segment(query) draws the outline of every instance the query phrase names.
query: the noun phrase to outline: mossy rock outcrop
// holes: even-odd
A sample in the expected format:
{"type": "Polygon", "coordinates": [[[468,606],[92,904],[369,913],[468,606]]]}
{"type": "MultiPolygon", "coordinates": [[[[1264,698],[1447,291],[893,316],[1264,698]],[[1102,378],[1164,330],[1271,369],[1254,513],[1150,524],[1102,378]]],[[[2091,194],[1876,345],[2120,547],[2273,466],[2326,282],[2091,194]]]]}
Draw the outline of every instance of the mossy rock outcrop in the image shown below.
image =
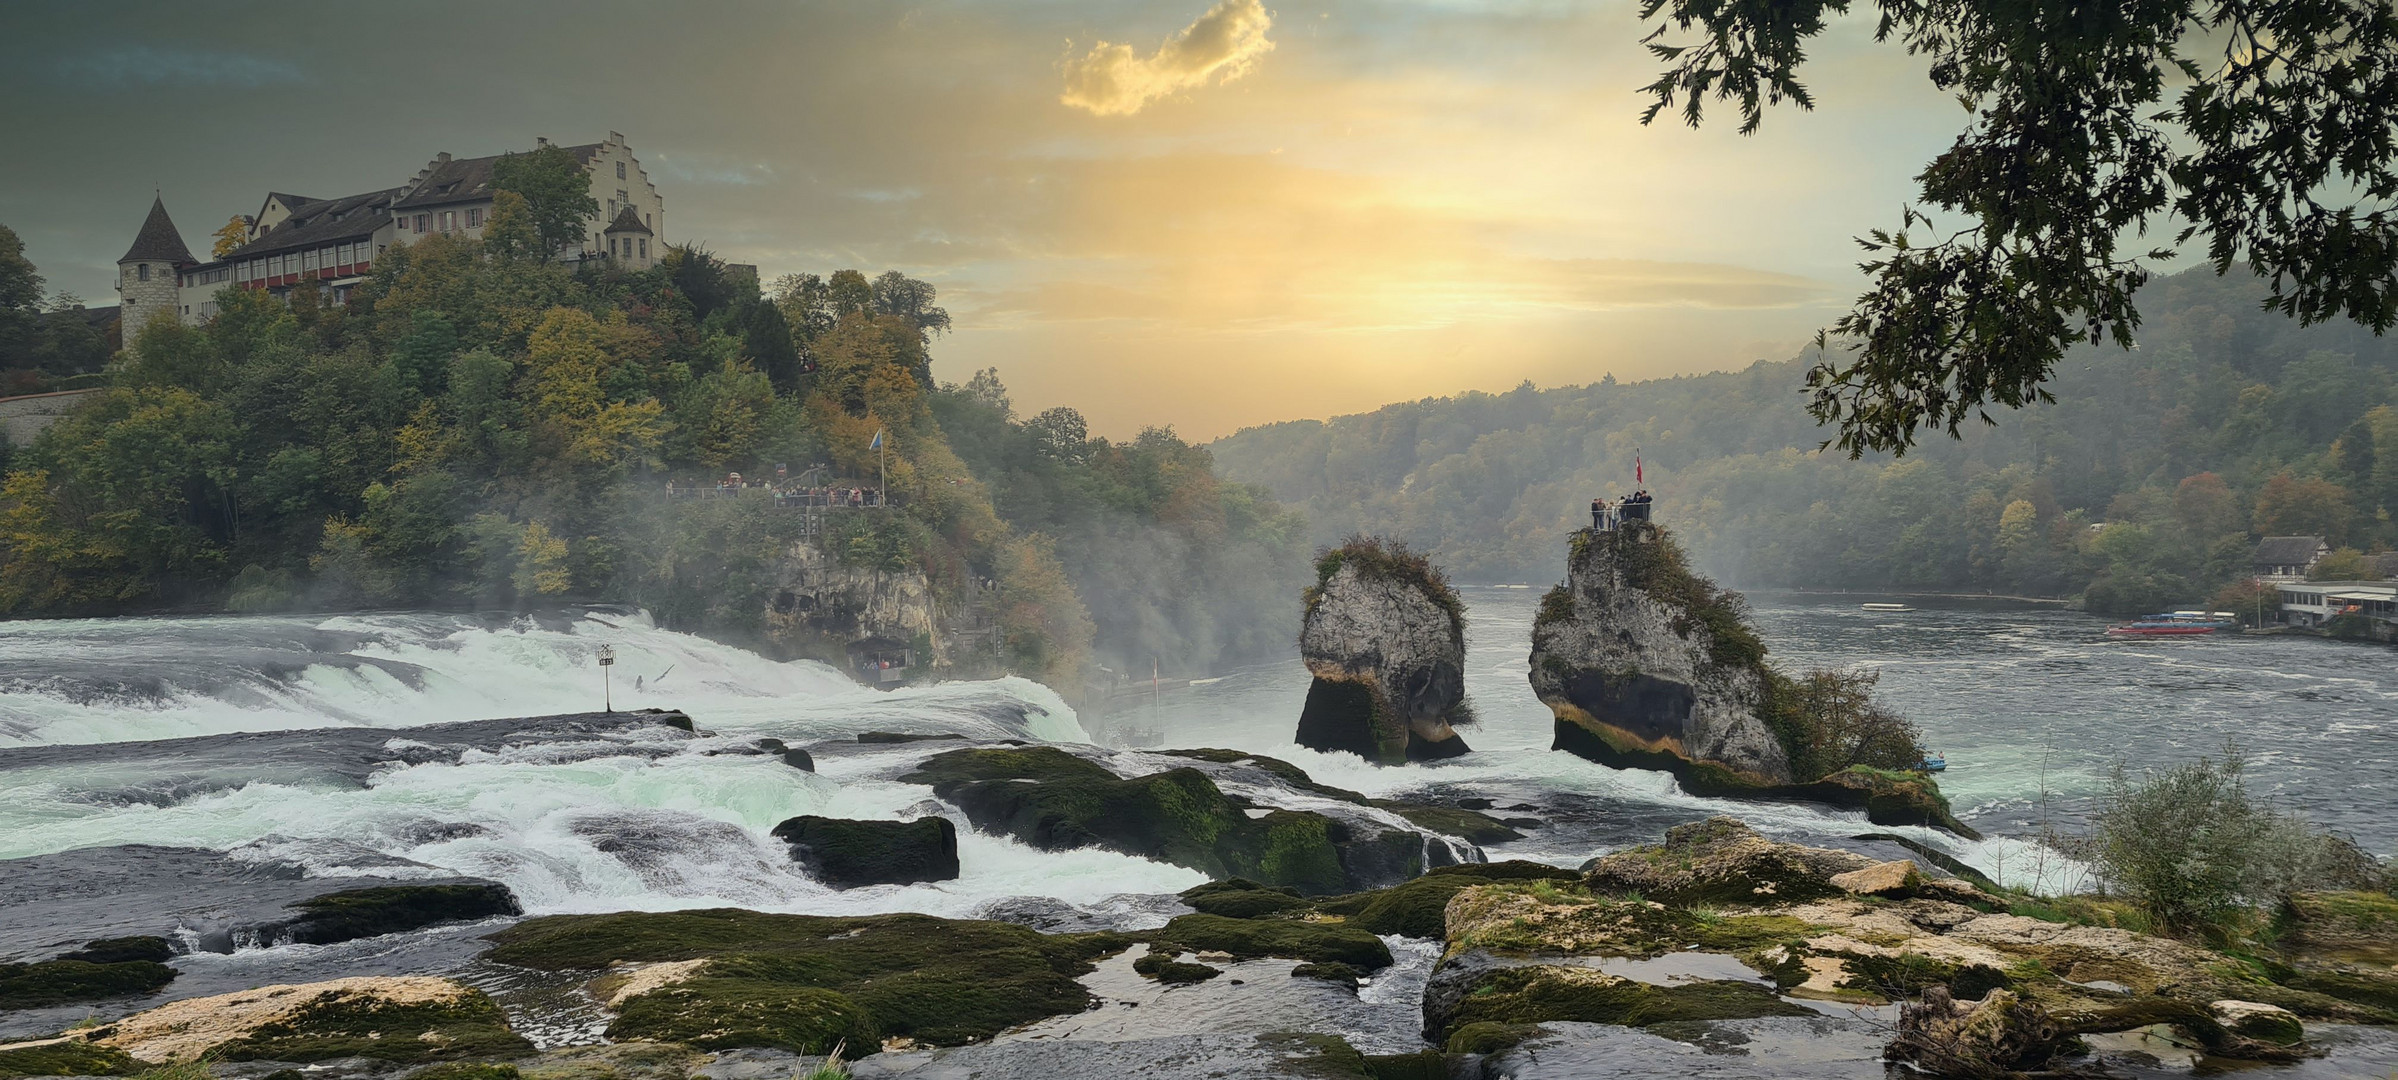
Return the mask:
{"type": "Polygon", "coordinates": [[[60,959],[29,964],[0,963],[0,1010],[35,1008],[153,993],[165,987],[177,974],[174,968],[153,960],[131,960],[97,963],[81,960],[60,959]]]}
{"type": "Polygon", "coordinates": [[[624,1001],[606,1033],[610,1039],[677,1043],[701,1049],[767,1048],[812,1055],[828,1054],[840,1046],[853,1058],[879,1046],[879,1033],[868,1013],[844,992],[751,978],[704,976],[641,993],[624,1001]]]}
{"type": "Polygon", "coordinates": [[[1436,567],[1401,543],[1355,536],[1342,545],[1319,553],[1317,582],[1306,590],[1299,648],[1313,679],[1297,729],[1296,742],[1320,751],[1353,753],[1386,764],[1453,757],[1469,751],[1454,728],[1471,720],[1463,685],[1464,605],[1436,567]]]}
{"type": "Polygon", "coordinates": [[[1100,765],[1054,747],[966,749],[935,755],[901,780],[930,785],[941,798],[959,807],[979,830],[1010,836],[1046,851],[1098,847],[1185,866],[1216,877],[1241,877],[1314,895],[1346,892],[1412,878],[1423,869],[1423,840],[1417,833],[1397,829],[1364,829],[1320,813],[1277,809],[1252,819],[1246,803],[1227,796],[1203,770],[1188,767],[1123,779],[1100,765]]]}
{"type": "Polygon", "coordinates": [[[1244,751],[1213,748],[1162,750],[1162,754],[1219,764],[1235,764],[1255,768],[1294,788],[1353,804],[1387,810],[1421,828],[1482,845],[1523,839],[1524,834],[1497,818],[1473,809],[1390,799],[1371,799],[1360,793],[1316,782],[1302,769],[1286,761],[1244,751]]]}
{"type": "Polygon", "coordinates": [[[1814,1014],[1809,1008],[1782,1000],[1771,988],[1756,983],[1721,980],[1657,985],[1577,966],[1536,964],[1443,970],[1425,996],[1425,1037],[1446,1045],[1453,1033],[1475,1024],[1532,1025],[1549,1021],[1572,1021],[1639,1027],[1665,1024],[1814,1014]]]}
{"type": "Polygon", "coordinates": [[[617,964],[705,960],[680,987],[694,987],[690,1001],[676,1003],[674,1013],[704,1017],[705,1003],[720,993],[728,1004],[753,1010],[773,995],[796,995],[794,1009],[822,1016],[838,1015],[816,991],[835,991],[856,1004],[877,1034],[945,1046],[985,1039],[1011,1026],[1087,1008],[1090,994],[1077,980],[1100,957],[1130,946],[1130,939],[1115,934],[1047,935],[1011,924],[906,914],[839,918],[714,909],[697,911],[548,917],[529,920],[495,934],[489,960],[537,969],[604,971],[617,964]]]}
{"type": "Polygon", "coordinates": [[[1584,531],[1573,535],[1566,581],[1546,596],[1534,623],[1530,678],[1536,694],[1556,713],[1560,747],[1622,767],[1658,768],[1677,761],[1694,778],[1732,784],[1772,785],[1793,783],[1791,753],[1767,721],[1772,687],[1762,642],[1746,624],[1741,600],[1688,571],[1670,537],[1650,523],[1631,521],[1614,531],[1584,531]],[[1591,738],[1571,741],[1569,727],[1591,738]]]}
{"type": "Polygon", "coordinates": [[[1612,767],[1669,771],[1690,793],[1712,797],[1807,801],[1860,809],[1877,825],[1936,825],[1970,837],[1927,774],[1813,764],[1807,776],[1798,771],[1819,739],[1796,682],[1767,663],[1765,643],[1747,622],[1745,601],[1690,571],[1679,548],[1665,531],[1648,522],[1627,521],[1617,530],[1576,532],[1571,543],[1567,579],[1545,597],[1534,624],[1530,684],[1555,717],[1553,747],[1612,767]]]}
{"type": "Polygon", "coordinates": [[[1446,931],[1445,914],[1448,905],[1458,892],[1474,886],[1498,882],[1547,881],[1566,884],[1580,880],[1574,872],[1523,860],[1437,868],[1416,879],[1394,887],[1322,901],[1315,908],[1322,913],[1343,916],[1346,924],[1377,934],[1397,934],[1410,937],[1440,939],[1446,931]]]}
{"type": "Polygon", "coordinates": [[[775,827],[770,834],[789,843],[792,858],[803,865],[815,879],[841,889],[876,884],[903,884],[957,879],[960,872],[955,826],[945,818],[930,816],[906,822],[831,818],[809,815],[787,819],[775,827]]]}
{"type": "Polygon", "coordinates": [[[452,980],[425,976],[349,977],[313,983],[266,986],[239,992],[173,1001],[83,1033],[90,1042],[121,1051],[147,1063],[180,1064],[199,1060],[313,1062],[345,1058],[366,1058],[401,1065],[464,1060],[506,1060],[532,1053],[531,1044],[511,1030],[502,1011],[488,996],[452,980]]]}
{"type": "Polygon", "coordinates": [[[1372,932],[1345,925],[1286,919],[1241,919],[1203,913],[1177,917],[1150,935],[1156,943],[1197,952],[1221,952],[1239,959],[1278,957],[1317,963],[1341,963],[1362,971],[1376,971],[1393,963],[1388,947],[1372,932]]]}
{"type": "Polygon", "coordinates": [[[0,1080],[18,1080],[29,1077],[128,1075],[144,1071],[148,1066],[120,1050],[72,1039],[39,1045],[0,1050],[0,1080]]]}
{"type": "Polygon", "coordinates": [[[1834,876],[1876,865],[1874,860],[1855,853],[1768,841],[1737,818],[1720,816],[1668,829],[1663,844],[1644,846],[1596,858],[1584,866],[1584,885],[1594,893],[1636,893],[1651,900],[1672,905],[1790,903],[1840,895],[1845,891],[1830,881],[1834,876]]]}
{"type": "Polygon", "coordinates": [[[417,929],[437,924],[523,914],[520,906],[508,886],[495,882],[385,886],[324,894],[291,904],[298,917],[272,930],[268,936],[301,944],[328,944],[417,929]]]}

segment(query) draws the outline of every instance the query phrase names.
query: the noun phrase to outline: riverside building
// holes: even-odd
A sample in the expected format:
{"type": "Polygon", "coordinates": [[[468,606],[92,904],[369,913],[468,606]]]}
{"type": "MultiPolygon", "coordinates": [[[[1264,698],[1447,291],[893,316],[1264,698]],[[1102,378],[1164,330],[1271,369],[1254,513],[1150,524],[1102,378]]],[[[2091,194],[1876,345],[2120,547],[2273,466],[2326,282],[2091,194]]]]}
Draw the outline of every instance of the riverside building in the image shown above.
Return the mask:
{"type": "MultiPolygon", "coordinates": [[[[200,324],[215,313],[214,295],[230,285],[282,294],[312,278],[331,304],[345,304],[349,293],[390,247],[437,233],[479,239],[491,215],[494,168],[503,155],[459,159],[443,151],[406,183],[333,199],[269,191],[256,213],[247,218],[242,244],[221,258],[194,258],[159,195],[118,266],[122,324],[129,332],[166,311],[187,324],[200,324]]],[[[564,147],[582,162],[600,210],[586,221],[585,243],[559,252],[560,261],[610,259],[639,270],[662,258],[666,235],[663,199],[620,133],[611,131],[603,142],[564,147]]]]}

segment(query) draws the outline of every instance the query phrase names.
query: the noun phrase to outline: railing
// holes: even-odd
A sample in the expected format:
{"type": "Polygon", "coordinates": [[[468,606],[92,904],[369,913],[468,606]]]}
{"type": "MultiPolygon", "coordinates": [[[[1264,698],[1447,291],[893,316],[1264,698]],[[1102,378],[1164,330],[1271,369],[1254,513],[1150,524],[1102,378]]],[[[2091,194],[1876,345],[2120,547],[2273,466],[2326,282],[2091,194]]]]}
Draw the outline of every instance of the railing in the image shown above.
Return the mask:
{"type": "Polygon", "coordinates": [[[1602,532],[1618,531],[1626,521],[1650,522],[1654,501],[1635,502],[1627,500],[1613,503],[1601,503],[1594,505],[1593,529],[1602,532]]]}
{"type": "Polygon", "coordinates": [[[870,509],[904,505],[904,500],[870,488],[848,488],[832,490],[782,491],[760,486],[670,486],[667,496],[671,500],[769,499],[776,508],[793,509],[870,509]]]}

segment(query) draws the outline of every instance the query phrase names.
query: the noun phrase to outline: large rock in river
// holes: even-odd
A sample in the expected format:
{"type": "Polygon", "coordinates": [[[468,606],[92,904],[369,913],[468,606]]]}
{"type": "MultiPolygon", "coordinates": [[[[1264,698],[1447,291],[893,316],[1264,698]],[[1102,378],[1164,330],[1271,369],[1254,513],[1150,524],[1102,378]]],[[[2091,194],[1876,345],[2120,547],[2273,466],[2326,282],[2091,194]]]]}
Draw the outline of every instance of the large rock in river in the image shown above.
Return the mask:
{"type": "Polygon", "coordinates": [[[1357,537],[1319,557],[1317,584],[1307,590],[1300,644],[1304,662],[1314,677],[1295,737],[1300,744],[1322,751],[1347,751],[1387,764],[1459,755],[1469,750],[1453,727],[1471,719],[1463,694],[1463,607],[1454,592],[1428,561],[1399,544],[1357,537]]]}
{"type": "Polygon", "coordinates": [[[809,815],[787,819],[772,829],[772,835],[789,843],[792,856],[822,882],[840,889],[873,884],[902,884],[956,879],[960,873],[955,825],[943,817],[931,816],[910,821],[854,820],[809,815]]]}
{"type": "Polygon", "coordinates": [[[1567,579],[1544,599],[1533,629],[1530,678],[1535,691],[1556,717],[1556,747],[1620,767],[1666,768],[1701,787],[1779,785],[1793,782],[1790,753],[1764,719],[1772,676],[1763,664],[1764,646],[1743,623],[1737,597],[1688,572],[1671,540],[1649,522],[1627,521],[1619,529],[1578,531],[1572,540],[1567,579]]]}

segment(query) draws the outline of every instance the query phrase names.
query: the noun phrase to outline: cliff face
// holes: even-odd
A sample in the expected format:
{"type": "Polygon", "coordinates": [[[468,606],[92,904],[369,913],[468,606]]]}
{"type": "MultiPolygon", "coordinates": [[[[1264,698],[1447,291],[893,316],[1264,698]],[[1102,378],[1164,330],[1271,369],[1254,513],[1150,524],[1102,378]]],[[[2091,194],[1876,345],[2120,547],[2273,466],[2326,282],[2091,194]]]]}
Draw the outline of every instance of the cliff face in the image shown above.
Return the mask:
{"type": "Polygon", "coordinates": [[[1788,784],[1794,779],[1788,752],[1763,718],[1769,690],[1760,647],[1732,612],[1724,596],[1685,572],[1660,531],[1646,522],[1627,522],[1620,531],[1576,533],[1564,583],[1545,600],[1533,631],[1530,678],[1535,692],[1556,714],[1557,746],[1612,765],[1668,768],[1715,767],[1748,784],[1788,784]]]}
{"type": "Polygon", "coordinates": [[[916,662],[923,669],[947,662],[956,639],[937,599],[931,582],[919,568],[893,572],[842,565],[810,541],[788,544],[774,570],[775,591],[770,593],[764,621],[767,638],[793,656],[818,659],[849,671],[848,645],[864,639],[878,638],[930,647],[916,662]]]}
{"type": "Polygon", "coordinates": [[[1452,726],[1469,720],[1463,693],[1463,618],[1456,596],[1422,559],[1395,545],[1387,548],[1375,541],[1357,541],[1327,553],[1318,585],[1311,590],[1299,640],[1304,661],[1314,678],[1298,729],[1297,742],[1315,749],[1349,751],[1383,763],[1454,756],[1469,750],[1452,726]]]}

